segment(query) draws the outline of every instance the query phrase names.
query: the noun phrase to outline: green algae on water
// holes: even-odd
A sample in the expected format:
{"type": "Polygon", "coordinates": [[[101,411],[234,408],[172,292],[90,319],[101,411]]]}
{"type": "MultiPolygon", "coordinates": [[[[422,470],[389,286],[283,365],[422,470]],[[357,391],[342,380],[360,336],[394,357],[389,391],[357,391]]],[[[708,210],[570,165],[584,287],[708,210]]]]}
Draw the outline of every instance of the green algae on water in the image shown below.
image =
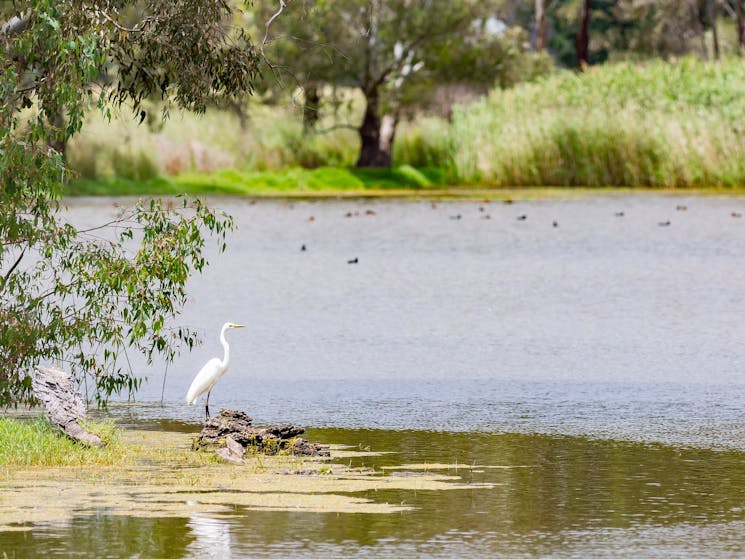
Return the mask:
{"type": "Polygon", "coordinates": [[[301,457],[249,455],[244,466],[223,463],[212,453],[191,451],[191,434],[145,431],[122,431],[119,435],[123,456],[122,463],[113,465],[27,466],[4,470],[0,475],[0,531],[30,527],[34,523],[68,520],[75,516],[96,514],[105,509],[106,513],[142,517],[184,517],[197,513],[207,515],[233,514],[238,510],[258,510],[382,514],[402,512],[412,508],[404,503],[379,502],[362,495],[387,490],[409,491],[476,490],[492,488],[493,484],[463,483],[460,477],[429,472],[411,476],[388,476],[367,468],[354,468],[332,462],[338,449],[331,445],[331,459],[301,457]]]}

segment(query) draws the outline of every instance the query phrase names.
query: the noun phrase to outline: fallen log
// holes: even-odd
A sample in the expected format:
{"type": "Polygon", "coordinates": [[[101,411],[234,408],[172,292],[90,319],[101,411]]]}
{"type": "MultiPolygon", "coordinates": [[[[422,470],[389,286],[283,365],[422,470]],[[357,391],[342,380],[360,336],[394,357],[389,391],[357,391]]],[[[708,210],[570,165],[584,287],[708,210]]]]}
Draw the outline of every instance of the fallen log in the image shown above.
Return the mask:
{"type": "Polygon", "coordinates": [[[298,456],[319,456],[326,457],[330,455],[328,447],[308,440],[298,436],[304,433],[304,428],[290,424],[282,424],[263,427],[252,426],[252,418],[242,411],[222,409],[218,415],[206,420],[203,429],[193,443],[193,450],[213,450],[224,459],[236,463],[242,463],[244,454],[249,453],[257,453],[270,455],[287,454],[298,456]]]}
{"type": "Polygon", "coordinates": [[[74,390],[72,380],[68,373],[60,369],[39,367],[32,377],[32,387],[35,397],[43,403],[46,412],[51,422],[59,427],[69,437],[89,446],[103,446],[103,442],[98,436],[85,430],[78,422],[85,419],[86,411],[86,405],[81,395],[74,390]]]}

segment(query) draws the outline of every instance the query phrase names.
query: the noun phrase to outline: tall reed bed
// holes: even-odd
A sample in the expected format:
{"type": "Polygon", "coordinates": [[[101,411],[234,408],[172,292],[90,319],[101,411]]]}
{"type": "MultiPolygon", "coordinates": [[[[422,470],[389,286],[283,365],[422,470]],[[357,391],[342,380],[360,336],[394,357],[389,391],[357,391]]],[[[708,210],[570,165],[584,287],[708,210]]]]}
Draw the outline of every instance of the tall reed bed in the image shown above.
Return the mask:
{"type": "Polygon", "coordinates": [[[338,129],[328,134],[304,135],[298,108],[291,106],[267,106],[256,104],[249,108],[244,127],[237,114],[226,110],[210,109],[203,116],[174,111],[166,121],[159,120],[157,107],[151,108],[155,117],[143,123],[125,110],[118,111],[110,121],[100,114],[92,113],[82,132],[71,141],[68,147],[68,162],[79,178],[96,180],[115,177],[141,182],[159,176],[175,176],[191,172],[209,173],[223,169],[236,169],[258,171],[275,171],[294,167],[315,168],[324,166],[347,167],[354,164],[358,145],[357,134],[351,129],[338,129]]]}
{"type": "Polygon", "coordinates": [[[745,184],[745,65],[738,59],[714,64],[687,59],[672,63],[656,62],[641,65],[626,63],[594,67],[581,74],[563,71],[508,90],[495,91],[482,101],[456,108],[450,133],[450,143],[457,177],[463,183],[484,183],[499,186],[586,186],[725,187],[745,184]]]}

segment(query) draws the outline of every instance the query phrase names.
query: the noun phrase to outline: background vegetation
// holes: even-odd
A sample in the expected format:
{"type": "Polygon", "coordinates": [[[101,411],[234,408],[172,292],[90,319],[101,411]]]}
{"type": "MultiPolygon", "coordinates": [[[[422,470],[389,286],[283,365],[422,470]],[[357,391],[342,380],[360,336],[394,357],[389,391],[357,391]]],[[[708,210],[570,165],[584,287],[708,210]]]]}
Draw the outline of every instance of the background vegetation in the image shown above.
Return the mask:
{"type": "Polygon", "coordinates": [[[393,0],[310,1],[288,4],[275,19],[276,4],[260,1],[233,16],[235,25],[260,38],[265,32],[265,22],[273,20],[264,42],[265,68],[254,84],[253,95],[227,102],[216,98],[202,115],[176,111],[163,123],[159,98],[144,99],[136,115],[123,108],[110,119],[92,112],[83,130],[65,148],[74,179],[67,194],[125,194],[194,192],[275,193],[404,188],[547,186],[703,188],[745,186],[742,139],[745,74],[740,56],[745,40],[742,0],[661,0],[657,2],[587,0],[451,2],[435,16],[424,4],[393,0]],[[379,167],[368,173],[358,167],[379,167]]]}
{"type": "MultiPolygon", "coordinates": [[[[561,69],[507,89],[494,88],[483,98],[455,106],[450,116],[422,115],[400,124],[393,152],[393,171],[354,169],[360,141],[354,131],[344,128],[314,135],[303,132],[301,104],[252,105],[248,125],[243,129],[231,111],[213,109],[203,116],[178,112],[156,129],[140,126],[126,112],[110,124],[97,115],[68,148],[70,163],[81,179],[69,187],[71,193],[88,194],[196,191],[200,192],[249,193],[384,188],[435,188],[450,184],[477,186],[548,186],[735,187],[745,184],[745,63],[734,57],[713,64],[690,56],[676,61],[623,62],[594,66],[581,73],[561,69]]],[[[326,116],[318,126],[332,128],[334,116],[326,116]]],[[[345,118],[354,119],[354,98],[345,118]]]]}

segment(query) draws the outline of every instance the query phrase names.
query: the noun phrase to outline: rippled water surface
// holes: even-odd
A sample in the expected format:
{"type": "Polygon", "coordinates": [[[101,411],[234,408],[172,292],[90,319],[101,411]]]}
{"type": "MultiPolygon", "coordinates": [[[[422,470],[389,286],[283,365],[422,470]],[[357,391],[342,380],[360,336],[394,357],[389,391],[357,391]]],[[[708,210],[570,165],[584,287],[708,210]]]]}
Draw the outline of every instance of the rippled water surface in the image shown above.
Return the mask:
{"type": "MultiPolygon", "coordinates": [[[[64,524],[41,524],[26,532],[0,533],[0,550],[9,556],[168,557],[738,557],[745,553],[745,332],[745,220],[731,215],[745,211],[745,199],[650,196],[600,196],[573,200],[514,203],[341,201],[314,203],[215,201],[236,217],[238,228],[225,255],[212,257],[213,267],[190,284],[191,300],[182,319],[203,332],[205,344],[170,366],[163,384],[164,367],[132,363],[151,378],[136,402],[114,404],[109,411],[124,426],[196,431],[203,409],[181,403],[192,376],[206,359],[222,352],[216,337],[222,322],[247,323],[247,329],[230,332],[232,367],[212,393],[212,408],[235,407],[248,411],[259,422],[291,421],[308,426],[310,438],[390,453],[363,459],[388,475],[416,475],[383,467],[420,463],[469,464],[474,468],[448,470],[468,481],[494,483],[494,488],[436,492],[378,492],[365,498],[413,505],[413,510],[392,515],[324,514],[238,510],[230,516],[148,519],[85,513],[64,524]]],[[[111,201],[76,201],[70,211],[79,223],[95,223],[111,211],[111,201]]]]}

